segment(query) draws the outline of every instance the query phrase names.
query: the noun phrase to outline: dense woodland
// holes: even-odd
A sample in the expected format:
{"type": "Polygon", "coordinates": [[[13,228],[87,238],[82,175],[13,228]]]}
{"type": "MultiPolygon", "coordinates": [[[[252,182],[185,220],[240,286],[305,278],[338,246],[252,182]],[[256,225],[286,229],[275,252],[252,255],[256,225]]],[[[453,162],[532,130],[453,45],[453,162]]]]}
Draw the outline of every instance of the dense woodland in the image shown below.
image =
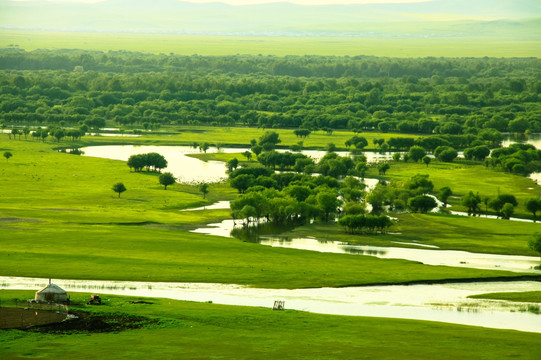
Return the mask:
{"type": "Polygon", "coordinates": [[[244,125],[268,128],[298,128],[331,130],[338,129],[425,134],[443,134],[452,135],[477,134],[484,129],[520,133],[541,131],[541,60],[532,58],[520,59],[470,58],[458,59],[442,58],[406,59],[369,57],[271,56],[238,56],[214,57],[146,54],[125,52],[41,51],[27,52],[15,49],[0,50],[0,121],[7,126],[21,124],[72,126],[85,123],[90,127],[103,127],[107,124],[125,127],[156,127],[172,124],[244,125]]]}

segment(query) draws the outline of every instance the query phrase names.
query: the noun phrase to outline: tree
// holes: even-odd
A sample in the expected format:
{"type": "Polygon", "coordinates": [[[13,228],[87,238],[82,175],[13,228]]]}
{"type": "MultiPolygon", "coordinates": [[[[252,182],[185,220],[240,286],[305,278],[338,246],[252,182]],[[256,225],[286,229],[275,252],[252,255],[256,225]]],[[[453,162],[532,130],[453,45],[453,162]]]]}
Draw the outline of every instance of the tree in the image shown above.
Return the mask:
{"type": "Polygon", "coordinates": [[[447,162],[452,162],[458,155],[457,151],[453,148],[448,146],[440,146],[435,149],[434,154],[440,161],[447,162]]]}
{"type": "Polygon", "coordinates": [[[250,161],[252,157],[252,153],[250,151],[246,151],[241,154],[246,157],[247,161],[250,161]]]}
{"type": "Polygon", "coordinates": [[[340,202],[338,198],[335,193],[329,192],[321,192],[317,194],[316,199],[319,207],[325,215],[325,222],[329,222],[329,215],[335,212],[340,202]]]}
{"type": "Polygon", "coordinates": [[[209,185],[206,183],[201,183],[199,186],[199,190],[203,195],[204,200],[209,191],[209,185]]]}
{"type": "Polygon", "coordinates": [[[377,168],[378,168],[379,175],[385,175],[386,171],[389,170],[390,166],[388,163],[383,163],[379,164],[377,168]]]}
{"type": "Polygon", "coordinates": [[[531,249],[541,254],[541,233],[534,233],[533,237],[534,238],[530,240],[528,244],[530,249],[531,249]]]}
{"type": "Polygon", "coordinates": [[[307,129],[297,129],[293,131],[295,132],[294,133],[297,137],[304,138],[308,137],[311,133],[311,131],[307,129]]]}
{"type": "Polygon", "coordinates": [[[7,151],[3,153],[3,155],[6,159],[6,161],[8,161],[10,157],[11,158],[13,156],[11,152],[7,151]]]}
{"type": "Polygon", "coordinates": [[[364,137],[355,135],[354,136],[346,141],[345,144],[348,148],[353,145],[357,149],[362,149],[368,145],[368,141],[364,137]]]}
{"type": "Polygon", "coordinates": [[[531,198],[527,200],[525,204],[527,210],[533,214],[533,221],[536,222],[536,214],[540,209],[541,211],[541,200],[539,199],[531,198]]]}
{"type": "Polygon", "coordinates": [[[424,156],[422,159],[422,161],[426,164],[427,168],[430,162],[431,162],[431,158],[428,156],[424,156]]]}
{"type": "Polygon", "coordinates": [[[443,208],[446,208],[448,199],[452,194],[452,190],[448,187],[446,186],[447,187],[443,187],[440,189],[437,197],[443,202],[443,208]]]}
{"type": "Polygon", "coordinates": [[[234,159],[229,160],[226,164],[228,171],[231,172],[237,168],[239,164],[239,160],[236,158],[232,158],[234,159]]]}
{"type": "Polygon", "coordinates": [[[408,206],[411,210],[415,212],[426,213],[436,207],[437,207],[437,203],[436,202],[432,197],[425,195],[419,195],[417,196],[409,199],[408,202],[408,206]]]}
{"type": "Polygon", "coordinates": [[[176,180],[173,174],[169,172],[168,172],[161,174],[159,177],[159,183],[163,185],[164,185],[164,190],[166,190],[168,185],[171,185],[175,183],[176,181],[176,180]]]}
{"type": "Polygon", "coordinates": [[[209,149],[210,145],[207,143],[205,142],[199,145],[200,152],[201,151],[203,151],[205,154],[208,149],[209,149]]]}
{"type": "Polygon", "coordinates": [[[462,205],[466,206],[468,209],[467,211],[469,216],[471,215],[475,215],[475,214],[479,209],[479,205],[481,202],[480,196],[478,194],[474,194],[471,190],[467,195],[463,197],[461,201],[462,205]]]}
{"type": "Polygon", "coordinates": [[[118,197],[120,198],[120,195],[121,193],[126,191],[127,190],[124,184],[120,182],[113,185],[112,190],[117,193],[118,193],[118,197]]]}
{"type": "Polygon", "coordinates": [[[415,162],[417,162],[426,156],[426,152],[424,148],[420,147],[421,146],[413,145],[409,150],[408,154],[410,159],[411,159],[415,162]]]}
{"type": "Polygon", "coordinates": [[[514,212],[514,208],[513,204],[509,203],[505,203],[502,208],[501,213],[502,211],[502,217],[505,219],[510,219],[514,212]]]}

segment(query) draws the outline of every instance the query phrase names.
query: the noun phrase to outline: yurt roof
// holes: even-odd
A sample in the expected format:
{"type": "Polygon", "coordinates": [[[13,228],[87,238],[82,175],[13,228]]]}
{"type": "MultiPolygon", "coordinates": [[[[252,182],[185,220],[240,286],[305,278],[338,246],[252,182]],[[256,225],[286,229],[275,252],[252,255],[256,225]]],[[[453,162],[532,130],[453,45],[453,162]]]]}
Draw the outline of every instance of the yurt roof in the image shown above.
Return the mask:
{"type": "Polygon", "coordinates": [[[48,285],[37,291],[37,293],[47,293],[60,294],[64,294],[67,292],[55,284],[48,284],[48,285]]]}

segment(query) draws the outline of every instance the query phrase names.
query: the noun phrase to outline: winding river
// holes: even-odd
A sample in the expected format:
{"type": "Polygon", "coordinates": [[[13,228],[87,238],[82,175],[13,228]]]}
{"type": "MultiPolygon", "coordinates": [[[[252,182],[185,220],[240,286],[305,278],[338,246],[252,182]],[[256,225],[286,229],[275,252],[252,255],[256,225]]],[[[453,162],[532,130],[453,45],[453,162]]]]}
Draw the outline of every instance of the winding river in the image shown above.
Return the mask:
{"type": "MultiPolygon", "coordinates": [[[[541,282],[527,281],[429,285],[347,287],[343,288],[285,289],[263,289],[238,285],[203,283],[172,283],[72,280],[54,279],[54,283],[68,291],[87,292],[103,294],[153,297],[231,305],[251,306],[271,308],[276,300],[284,300],[285,308],[325,314],[379,317],[424,320],[541,333],[541,316],[530,311],[540,310],[537,305],[525,303],[512,303],[504,301],[471,299],[467,296],[489,292],[530,291],[541,290],[541,282]]],[[[0,277],[0,289],[13,289],[36,290],[47,284],[48,279],[11,277],[0,277]]]]}

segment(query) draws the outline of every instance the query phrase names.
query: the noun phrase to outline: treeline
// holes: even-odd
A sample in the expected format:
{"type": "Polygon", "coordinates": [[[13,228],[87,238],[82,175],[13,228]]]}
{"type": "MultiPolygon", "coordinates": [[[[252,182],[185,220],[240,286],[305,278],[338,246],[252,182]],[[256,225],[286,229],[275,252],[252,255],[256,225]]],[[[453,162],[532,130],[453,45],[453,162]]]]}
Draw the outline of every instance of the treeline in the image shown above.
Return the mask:
{"type": "Polygon", "coordinates": [[[123,52],[37,51],[0,50],[0,121],[9,125],[21,123],[46,124],[112,123],[122,126],[148,126],[191,124],[299,128],[315,130],[349,129],[359,131],[371,131],[453,135],[476,134],[485,129],[523,133],[541,131],[541,59],[403,59],[364,57],[300,57],[238,56],[214,57],[140,54],[123,52]]]}

